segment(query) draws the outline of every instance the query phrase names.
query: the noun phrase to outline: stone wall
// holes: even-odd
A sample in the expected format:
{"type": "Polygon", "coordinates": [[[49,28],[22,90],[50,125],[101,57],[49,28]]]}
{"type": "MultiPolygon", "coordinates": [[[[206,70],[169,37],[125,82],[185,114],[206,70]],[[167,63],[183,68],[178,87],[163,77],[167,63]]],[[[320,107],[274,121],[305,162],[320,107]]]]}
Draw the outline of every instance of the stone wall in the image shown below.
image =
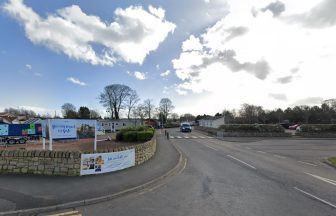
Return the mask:
{"type": "Polygon", "coordinates": [[[296,132],[296,135],[299,136],[307,138],[336,138],[336,133],[329,133],[323,132],[319,133],[303,132],[296,132]]]}
{"type": "Polygon", "coordinates": [[[53,175],[74,176],[79,175],[80,167],[81,156],[80,152],[67,152],[55,151],[33,150],[2,150],[0,153],[0,173],[25,174],[53,175]]]}
{"type": "Polygon", "coordinates": [[[259,132],[254,133],[250,132],[229,132],[217,131],[217,137],[288,137],[292,136],[288,133],[280,133],[262,132],[263,133],[259,132]]]}
{"type": "MultiPolygon", "coordinates": [[[[0,174],[25,174],[48,175],[76,176],[80,175],[81,152],[77,151],[56,151],[34,150],[0,150],[0,174]]],[[[134,148],[135,150],[135,164],[139,165],[150,159],[154,155],[156,151],[156,138],[155,136],[149,141],[144,143],[121,147],[112,150],[113,152],[122,151],[134,148]]]]}

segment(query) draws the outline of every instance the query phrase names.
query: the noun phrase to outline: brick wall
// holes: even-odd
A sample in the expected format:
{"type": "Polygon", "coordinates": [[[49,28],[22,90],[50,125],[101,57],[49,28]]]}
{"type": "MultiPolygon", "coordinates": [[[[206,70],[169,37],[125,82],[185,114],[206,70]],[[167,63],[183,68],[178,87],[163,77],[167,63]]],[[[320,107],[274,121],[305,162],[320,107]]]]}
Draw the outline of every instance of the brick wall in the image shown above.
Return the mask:
{"type": "MultiPolygon", "coordinates": [[[[25,174],[48,175],[77,176],[80,174],[81,152],[75,151],[56,151],[34,150],[0,150],[0,174],[8,173],[13,174],[25,174]]],[[[131,146],[120,147],[116,149],[113,149],[113,152],[126,150],[134,148],[135,150],[135,164],[138,165],[143,163],[151,158],[155,154],[156,148],[156,137],[154,136],[150,141],[140,144],[131,145],[131,146]]]]}

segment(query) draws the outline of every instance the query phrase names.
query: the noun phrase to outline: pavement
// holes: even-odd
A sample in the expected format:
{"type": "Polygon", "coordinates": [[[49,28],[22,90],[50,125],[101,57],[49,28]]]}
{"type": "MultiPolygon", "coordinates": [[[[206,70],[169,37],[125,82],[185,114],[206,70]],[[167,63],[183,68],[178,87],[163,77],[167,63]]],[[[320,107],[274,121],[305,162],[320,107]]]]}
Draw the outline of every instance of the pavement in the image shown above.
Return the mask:
{"type": "Polygon", "coordinates": [[[336,215],[336,170],[320,161],[330,155],[336,155],[336,140],[316,140],[272,139],[222,140],[206,137],[201,133],[193,131],[192,133],[181,133],[176,129],[170,129],[170,141],[179,147],[187,159],[187,163],[183,172],[170,178],[167,182],[147,192],[135,193],[102,203],[76,208],[82,215],[138,215],[142,216],[153,215],[169,216],[174,215],[190,215],[194,216],[217,215],[281,216],[286,215],[319,216],[336,215]]]}
{"type": "Polygon", "coordinates": [[[163,175],[174,168],[179,160],[180,155],[172,145],[164,139],[163,135],[158,134],[157,141],[157,152],[150,160],[141,165],[117,172],[99,175],[84,176],[80,177],[42,176],[14,175],[0,175],[0,212],[42,207],[61,204],[75,201],[94,198],[115,193],[144,184],[163,175]]]}

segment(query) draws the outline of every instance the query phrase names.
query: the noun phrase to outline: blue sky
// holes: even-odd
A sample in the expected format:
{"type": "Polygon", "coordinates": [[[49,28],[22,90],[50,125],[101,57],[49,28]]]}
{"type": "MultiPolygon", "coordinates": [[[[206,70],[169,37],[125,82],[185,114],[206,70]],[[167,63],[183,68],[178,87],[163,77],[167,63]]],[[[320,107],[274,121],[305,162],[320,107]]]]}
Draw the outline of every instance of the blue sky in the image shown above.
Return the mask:
{"type": "Polygon", "coordinates": [[[335,2],[331,0],[307,0],[304,5],[300,0],[271,1],[267,0],[253,1],[212,0],[158,1],[69,1],[14,1],[1,1],[0,24],[1,28],[0,53],[1,76],[3,91],[0,91],[0,109],[8,107],[22,107],[31,108],[40,113],[58,111],[63,103],[70,102],[78,107],[83,105],[94,109],[103,110],[96,98],[104,86],[113,83],[122,83],[136,89],[142,99],[152,98],[157,104],[162,96],[171,98],[178,113],[213,114],[224,109],[238,108],[243,103],[254,103],[269,109],[304,104],[319,104],[322,100],[334,97],[335,88],[333,84],[336,52],[335,31],[336,18],[334,14],[335,2]],[[312,84],[317,84],[316,89],[310,88],[312,84]],[[111,23],[117,24],[109,29],[111,23]]]}

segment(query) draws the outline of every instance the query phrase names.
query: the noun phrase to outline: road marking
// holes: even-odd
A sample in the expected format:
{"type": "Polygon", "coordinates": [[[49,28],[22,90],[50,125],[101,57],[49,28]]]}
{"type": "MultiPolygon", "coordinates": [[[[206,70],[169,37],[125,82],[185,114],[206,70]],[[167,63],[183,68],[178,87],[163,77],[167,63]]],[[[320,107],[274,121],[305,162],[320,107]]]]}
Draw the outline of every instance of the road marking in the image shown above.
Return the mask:
{"type": "Polygon", "coordinates": [[[309,175],[315,178],[331,184],[335,186],[336,186],[336,181],[334,180],[333,180],[326,178],[316,175],[310,173],[306,173],[305,171],[305,174],[309,175]]]}
{"type": "Polygon", "coordinates": [[[273,156],[278,158],[285,159],[286,157],[279,155],[274,154],[273,156]]]}
{"type": "Polygon", "coordinates": [[[172,139],[176,138],[174,136],[170,136],[171,140],[172,139]]]}
{"type": "Polygon", "coordinates": [[[48,215],[49,216],[81,216],[82,214],[78,212],[80,211],[68,211],[70,212],[66,212],[54,214],[48,215]]]}
{"type": "Polygon", "coordinates": [[[206,145],[205,146],[216,151],[218,151],[216,148],[206,145]]]}
{"type": "Polygon", "coordinates": [[[294,187],[294,189],[306,195],[319,201],[325,204],[334,208],[336,208],[336,205],[333,204],[314,195],[311,194],[296,187],[294,187]]]}
{"type": "Polygon", "coordinates": [[[247,147],[245,148],[250,150],[252,148],[249,147],[247,147]]]}
{"type": "Polygon", "coordinates": [[[262,151],[256,151],[263,154],[268,154],[266,152],[262,151]]]}
{"type": "Polygon", "coordinates": [[[197,138],[199,137],[193,136],[191,137],[193,138],[197,138]]]}
{"type": "Polygon", "coordinates": [[[257,169],[255,167],[243,161],[241,161],[241,160],[234,157],[230,155],[226,155],[229,157],[241,163],[242,163],[247,166],[253,169],[257,169]]]}
{"type": "Polygon", "coordinates": [[[298,161],[299,163],[306,164],[312,166],[316,166],[314,167],[318,166],[318,165],[306,162],[302,161],[298,161]]]}
{"type": "Polygon", "coordinates": [[[184,136],[184,138],[188,139],[189,137],[188,136],[184,136]]]}
{"type": "Polygon", "coordinates": [[[181,136],[177,136],[178,140],[179,139],[183,138],[181,136]]]}
{"type": "Polygon", "coordinates": [[[204,139],[206,137],[200,136],[200,138],[204,139]]]}

